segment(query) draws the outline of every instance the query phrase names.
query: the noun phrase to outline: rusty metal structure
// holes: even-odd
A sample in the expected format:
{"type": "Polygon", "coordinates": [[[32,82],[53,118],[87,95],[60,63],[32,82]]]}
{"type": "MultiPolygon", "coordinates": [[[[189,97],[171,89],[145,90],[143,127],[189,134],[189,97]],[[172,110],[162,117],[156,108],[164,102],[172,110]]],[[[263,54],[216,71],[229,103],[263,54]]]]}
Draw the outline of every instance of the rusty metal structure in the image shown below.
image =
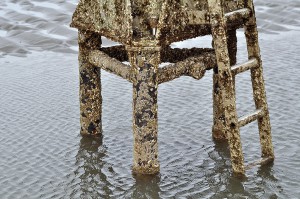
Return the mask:
{"type": "Polygon", "coordinates": [[[80,0],[72,19],[71,26],[79,29],[79,47],[81,134],[96,135],[102,135],[102,123],[101,118],[102,106],[100,68],[126,79],[133,84],[133,117],[134,155],[133,172],[143,174],[154,174],[159,172],[158,150],[157,93],[159,84],[169,81],[184,75],[200,80],[208,69],[213,69],[213,137],[218,140],[228,140],[233,171],[238,174],[245,174],[245,169],[240,134],[240,128],[245,125],[256,120],[258,121],[262,158],[260,163],[266,163],[274,160],[270,122],[265,90],[254,7],[253,0],[130,0],[80,0]],[[253,92],[256,110],[248,115],[238,118],[236,109],[234,80],[237,75],[247,70],[251,70],[253,92]],[[170,48],[171,43],[205,35],[212,35],[214,46],[210,49],[200,48],[184,49],[170,48]],[[244,27],[249,59],[244,63],[236,65],[236,56],[237,46],[236,29],[244,27]],[[122,44],[117,46],[107,47],[101,47],[101,35],[122,44]],[[161,62],[167,62],[174,63],[163,67],[158,67],[161,62]],[[129,61],[130,65],[124,64],[123,61],[129,61]]]}

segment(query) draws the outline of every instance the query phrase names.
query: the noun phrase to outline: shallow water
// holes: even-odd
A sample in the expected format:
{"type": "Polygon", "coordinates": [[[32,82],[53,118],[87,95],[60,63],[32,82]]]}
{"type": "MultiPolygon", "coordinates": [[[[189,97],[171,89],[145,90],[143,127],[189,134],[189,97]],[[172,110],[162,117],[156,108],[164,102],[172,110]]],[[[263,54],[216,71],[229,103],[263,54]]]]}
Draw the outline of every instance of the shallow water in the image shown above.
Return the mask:
{"type": "MultiPolygon", "coordinates": [[[[240,180],[233,177],[231,171],[229,153],[226,145],[214,143],[211,138],[212,110],[212,91],[211,70],[199,82],[187,76],[159,86],[159,158],[161,166],[161,174],[153,177],[140,177],[131,175],[132,155],[132,86],[126,81],[105,72],[102,73],[103,99],[103,124],[104,136],[102,140],[83,138],[79,135],[78,71],[77,56],[77,31],[68,27],[71,15],[75,8],[77,1],[58,1],[54,3],[38,0],[5,0],[0,2],[0,151],[0,198],[168,198],[300,198],[300,157],[299,153],[300,127],[300,102],[299,56],[300,42],[300,3],[296,0],[282,3],[278,0],[256,1],[257,16],[260,32],[260,42],[264,67],[267,94],[270,111],[272,130],[276,159],[273,165],[262,167],[256,167],[247,171],[248,179],[240,180]]],[[[257,123],[241,129],[245,161],[250,162],[260,158],[260,153],[257,123]]],[[[237,79],[237,104],[239,116],[254,108],[249,73],[243,73],[237,79]]],[[[243,33],[239,32],[239,61],[244,60],[246,51],[243,33]]],[[[200,45],[210,43],[208,38],[202,40],[196,39],[200,45]]],[[[195,40],[184,42],[185,46],[194,45],[195,40]]],[[[106,46],[111,43],[105,40],[106,46]]]]}

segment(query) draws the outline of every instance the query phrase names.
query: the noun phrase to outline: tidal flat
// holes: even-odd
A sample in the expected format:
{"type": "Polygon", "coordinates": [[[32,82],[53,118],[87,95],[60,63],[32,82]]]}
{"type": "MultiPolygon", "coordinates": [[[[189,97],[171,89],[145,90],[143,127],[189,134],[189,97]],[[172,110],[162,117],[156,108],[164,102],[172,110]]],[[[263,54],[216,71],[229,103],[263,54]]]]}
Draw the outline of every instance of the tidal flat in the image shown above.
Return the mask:
{"type": "MultiPolygon", "coordinates": [[[[102,71],[103,119],[103,139],[82,138],[80,134],[78,89],[79,84],[77,55],[78,51],[77,38],[77,30],[68,27],[78,0],[59,0],[51,2],[44,0],[1,0],[0,5],[0,195],[0,199],[37,198],[170,198],[246,198],[253,199],[300,198],[300,125],[300,55],[300,4],[298,0],[283,1],[275,0],[255,1],[260,43],[275,153],[275,160],[272,165],[247,169],[247,178],[242,180],[233,177],[231,169],[229,152],[226,144],[215,143],[211,138],[212,115],[212,71],[207,72],[204,78],[198,81],[188,77],[182,77],[159,87],[158,96],[159,148],[160,174],[156,176],[140,177],[131,174],[133,146],[132,125],[132,85],[125,80],[102,71]]],[[[250,73],[246,72],[236,78],[236,89],[238,114],[243,115],[254,109],[250,73]]],[[[246,163],[260,159],[260,149],[257,123],[241,128],[242,142],[246,163]]],[[[209,46],[211,42],[210,36],[173,44],[177,47],[196,47],[209,46]]],[[[244,61],[247,57],[243,30],[238,31],[238,63],[244,61]]],[[[103,37],[103,45],[108,46],[114,43],[103,37]]]]}

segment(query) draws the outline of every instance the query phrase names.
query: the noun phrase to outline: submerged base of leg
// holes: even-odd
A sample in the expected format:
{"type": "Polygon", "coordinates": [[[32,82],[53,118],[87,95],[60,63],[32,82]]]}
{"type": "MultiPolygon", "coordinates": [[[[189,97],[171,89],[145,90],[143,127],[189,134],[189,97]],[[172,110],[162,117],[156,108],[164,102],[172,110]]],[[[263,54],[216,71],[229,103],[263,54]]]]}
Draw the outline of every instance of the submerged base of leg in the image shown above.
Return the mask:
{"type": "Polygon", "coordinates": [[[227,139],[227,137],[226,137],[224,132],[222,131],[224,130],[216,129],[213,127],[212,132],[212,136],[214,140],[219,141],[226,141],[227,139]]]}
{"type": "Polygon", "coordinates": [[[158,129],[157,116],[157,96],[158,80],[157,75],[159,60],[159,51],[155,48],[134,48],[129,49],[129,59],[134,69],[136,78],[133,83],[133,127],[134,145],[133,156],[134,154],[133,172],[139,174],[155,174],[159,172],[158,151],[157,134],[158,129]]]}
{"type": "Polygon", "coordinates": [[[100,78],[101,74],[100,69],[95,67],[89,63],[88,57],[89,51],[99,48],[101,44],[101,36],[94,33],[89,32],[79,31],[79,66],[80,84],[79,88],[80,108],[80,113],[81,135],[92,135],[101,136],[102,132],[102,124],[101,120],[102,110],[101,82],[100,78]]]}
{"type": "Polygon", "coordinates": [[[159,173],[160,169],[159,165],[155,166],[153,166],[149,167],[149,165],[147,166],[133,166],[132,171],[135,174],[140,174],[153,175],[159,173]]]}
{"type": "Polygon", "coordinates": [[[220,77],[217,70],[219,69],[214,69],[213,80],[213,120],[212,135],[214,140],[220,141],[224,141],[227,139],[227,135],[225,131],[225,116],[224,111],[225,111],[223,103],[223,101],[221,93],[221,89],[222,85],[221,86],[222,81],[220,81],[220,77]]]}

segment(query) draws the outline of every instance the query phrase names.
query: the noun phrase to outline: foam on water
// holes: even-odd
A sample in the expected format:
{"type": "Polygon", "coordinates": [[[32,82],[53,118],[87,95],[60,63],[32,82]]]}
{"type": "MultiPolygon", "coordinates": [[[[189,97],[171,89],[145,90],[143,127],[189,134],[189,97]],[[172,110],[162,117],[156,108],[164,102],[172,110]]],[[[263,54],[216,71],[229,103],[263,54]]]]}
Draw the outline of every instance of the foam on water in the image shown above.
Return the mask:
{"type": "MultiPolygon", "coordinates": [[[[295,0],[282,3],[278,0],[256,1],[258,18],[261,34],[259,34],[271,120],[276,159],[273,165],[265,167],[256,167],[247,171],[248,179],[240,180],[232,176],[228,148],[226,144],[214,143],[211,137],[212,111],[212,71],[208,71],[204,78],[199,81],[185,77],[160,85],[158,102],[159,126],[159,158],[161,165],[160,176],[135,176],[131,174],[133,137],[132,132],[132,85],[127,81],[102,71],[103,117],[104,139],[81,138],[79,134],[79,112],[78,91],[77,34],[75,30],[67,27],[69,23],[77,1],[58,1],[50,3],[46,1],[12,0],[0,1],[0,75],[0,198],[153,198],[299,198],[300,169],[299,141],[300,83],[299,52],[300,46],[299,33],[299,2],[295,0]]],[[[242,115],[254,109],[249,73],[242,73],[236,79],[238,115],[242,115]]],[[[257,124],[254,123],[241,129],[245,161],[250,162],[260,157],[260,151],[257,124]]],[[[173,47],[192,46],[210,47],[212,38],[204,37],[180,43],[175,43],[173,47]]],[[[246,54],[244,34],[238,30],[238,62],[244,61],[246,54]]],[[[102,43],[107,46],[117,44],[105,39],[102,43]]]]}

